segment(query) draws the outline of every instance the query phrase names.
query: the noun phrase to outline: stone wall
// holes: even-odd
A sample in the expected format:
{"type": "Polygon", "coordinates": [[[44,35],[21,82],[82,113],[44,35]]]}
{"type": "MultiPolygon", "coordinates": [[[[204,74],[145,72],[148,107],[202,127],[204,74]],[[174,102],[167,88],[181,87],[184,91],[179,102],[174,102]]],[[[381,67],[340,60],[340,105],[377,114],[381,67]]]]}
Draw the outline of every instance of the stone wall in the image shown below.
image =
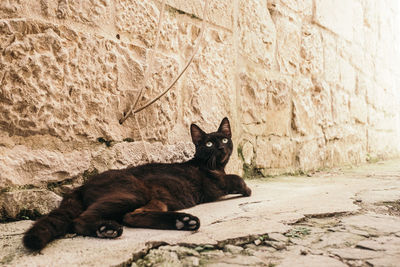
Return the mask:
{"type": "MultiPolygon", "coordinates": [[[[54,203],[60,193],[80,183],[93,173],[111,168],[119,168],[142,163],[152,160],[169,162],[187,159],[193,153],[189,132],[190,123],[195,122],[207,131],[215,130],[222,118],[228,115],[232,125],[236,149],[228,170],[250,176],[313,170],[345,164],[355,164],[379,157],[394,157],[400,153],[400,129],[399,32],[395,14],[399,11],[397,1],[353,0],[210,0],[206,31],[201,49],[187,72],[167,95],[150,107],[137,114],[138,124],[132,116],[122,126],[118,122],[141,88],[144,75],[155,40],[157,23],[161,8],[161,0],[94,0],[78,1],[56,0],[1,0],[0,5],[0,186],[3,217],[17,217],[29,210],[46,211],[35,207],[37,202],[54,203]],[[18,209],[6,207],[6,203],[21,203],[18,209]],[[141,143],[140,130],[146,142],[141,143]]],[[[143,104],[164,89],[186,63],[199,36],[204,0],[167,0],[159,46],[156,52],[150,90],[146,90],[138,105],[143,104]]]]}

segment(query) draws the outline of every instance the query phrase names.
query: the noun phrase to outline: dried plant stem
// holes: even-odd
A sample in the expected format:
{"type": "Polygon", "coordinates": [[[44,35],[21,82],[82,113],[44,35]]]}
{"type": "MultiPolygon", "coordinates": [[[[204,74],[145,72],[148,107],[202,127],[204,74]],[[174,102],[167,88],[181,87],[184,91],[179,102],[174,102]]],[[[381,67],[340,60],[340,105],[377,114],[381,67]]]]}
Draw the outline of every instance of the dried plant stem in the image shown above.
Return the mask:
{"type": "MultiPolygon", "coordinates": [[[[206,20],[206,16],[208,8],[208,0],[205,0],[205,3],[203,11],[203,17],[202,24],[198,40],[194,48],[191,56],[184,68],[181,71],[177,77],[171,82],[169,86],[153,99],[149,101],[142,106],[136,109],[135,108],[143,89],[139,92],[139,96],[136,100],[134,105],[131,108],[120,121],[120,125],[121,124],[133,113],[137,113],[141,111],[149,106],[158,100],[168,92],[176,83],[179,79],[184,73],[190,65],[199,49],[203,36],[205,30],[206,20]]],[[[146,77],[145,75],[145,82],[147,82],[146,77]]],[[[164,2],[165,0],[163,1],[163,5],[164,7],[164,2]]],[[[161,19],[161,14],[160,17],[161,19]]],[[[154,57],[154,52],[153,55],[154,57]]]]}

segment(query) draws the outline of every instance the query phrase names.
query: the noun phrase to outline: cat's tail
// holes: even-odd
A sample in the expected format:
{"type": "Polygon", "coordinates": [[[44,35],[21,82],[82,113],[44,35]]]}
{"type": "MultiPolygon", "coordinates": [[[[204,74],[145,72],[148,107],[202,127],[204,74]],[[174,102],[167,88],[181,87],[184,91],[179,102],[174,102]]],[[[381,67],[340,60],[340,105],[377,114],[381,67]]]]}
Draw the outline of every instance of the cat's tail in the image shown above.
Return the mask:
{"type": "Polygon", "coordinates": [[[40,250],[44,248],[47,244],[58,237],[65,235],[71,228],[73,224],[73,220],[80,215],[83,211],[83,204],[81,200],[80,193],[78,190],[74,190],[71,194],[66,195],[62,201],[59,207],[55,209],[45,216],[36,221],[32,227],[26,232],[23,238],[23,243],[25,247],[31,250],[40,250]]]}

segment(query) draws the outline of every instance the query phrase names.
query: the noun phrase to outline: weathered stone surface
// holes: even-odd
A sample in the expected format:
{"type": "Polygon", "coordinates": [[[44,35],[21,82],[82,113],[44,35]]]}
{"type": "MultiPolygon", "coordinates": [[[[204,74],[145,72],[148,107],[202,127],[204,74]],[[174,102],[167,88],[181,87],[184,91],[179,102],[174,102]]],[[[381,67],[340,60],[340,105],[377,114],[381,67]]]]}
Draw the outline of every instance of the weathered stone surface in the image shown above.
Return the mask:
{"type": "Polygon", "coordinates": [[[123,142],[114,145],[110,148],[100,149],[93,153],[92,156],[91,168],[95,168],[99,171],[104,171],[110,169],[119,169],[142,164],[149,162],[181,162],[192,157],[194,153],[194,147],[192,143],[180,143],[173,145],[162,145],[162,143],[134,142],[127,143],[123,142]],[[147,158],[149,155],[150,159],[147,158]]]}
{"type": "Polygon", "coordinates": [[[370,213],[372,214],[367,214],[363,215],[355,216],[349,218],[345,218],[344,223],[360,228],[369,229],[373,229],[383,233],[387,233],[388,234],[398,232],[400,228],[400,218],[385,215],[370,213]]]}
{"type": "Polygon", "coordinates": [[[65,180],[84,176],[85,171],[89,171],[89,173],[95,169],[100,172],[110,169],[119,169],[146,163],[150,161],[159,162],[179,162],[187,160],[193,156],[194,148],[193,144],[181,142],[174,145],[163,145],[160,143],[122,142],[114,144],[109,149],[104,145],[91,147],[91,151],[87,150],[77,150],[62,153],[56,150],[48,150],[42,149],[33,151],[27,147],[20,145],[10,149],[4,148],[0,148],[0,153],[5,156],[0,157],[0,188],[14,187],[24,185],[45,186],[50,182],[60,182],[65,180]]]}
{"type": "Polygon", "coordinates": [[[154,45],[155,40],[158,17],[160,12],[156,5],[151,1],[148,0],[144,1],[136,1],[132,0],[126,1],[120,0],[116,2],[115,7],[117,16],[116,17],[116,29],[120,37],[135,41],[147,46],[151,46],[154,45]]]}
{"type": "MultiPolygon", "coordinates": [[[[232,117],[235,109],[236,95],[234,89],[229,81],[232,77],[233,59],[233,55],[230,49],[230,45],[232,41],[232,35],[215,31],[210,31],[205,35],[204,42],[206,44],[202,49],[201,54],[193,61],[192,66],[187,72],[181,92],[181,101],[183,101],[183,116],[184,126],[187,130],[192,122],[202,125],[208,132],[217,130],[219,124],[224,116],[232,117]]],[[[235,118],[232,118],[232,127],[234,127],[235,118]]],[[[235,128],[234,135],[239,129],[235,128]]]]}
{"type": "Polygon", "coordinates": [[[290,128],[291,111],[290,96],[290,81],[286,80],[280,80],[269,77],[268,72],[258,69],[249,68],[244,70],[240,77],[241,83],[241,89],[240,105],[242,121],[242,126],[244,131],[252,135],[266,135],[289,136],[290,128]]]}
{"type": "Polygon", "coordinates": [[[316,76],[322,75],[323,71],[324,64],[323,59],[324,61],[323,47],[321,34],[319,29],[310,25],[305,24],[302,27],[301,43],[300,50],[301,61],[300,65],[300,69],[301,73],[305,75],[310,74],[316,76]]]}
{"type": "MultiPolygon", "coordinates": [[[[220,26],[224,27],[228,29],[232,29],[233,16],[233,12],[234,6],[232,1],[226,0],[210,0],[208,6],[207,21],[220,26]]],[[[172,7],[188,14],[195,17],[202,18],[204,10],[204,2],[199,0],[189,2],[184,0],[167,0],[166,2],[172,7]]]]}
{"type": "Polygon", "coordinates": [[[322,34],[323,48],[324,52],[324,79],[328,82],[334,84],[338,83],[340,77],[339,66],[339,56],[337,46],[337,41],[334,37],[330,32],[324,32],[324,31],[320,34],[322,34]]]}
{"type": "Polygon", "coordinates": [[[224,251],[229,252],[233,254],[237,254],[243,251],[243,248],[238,246],[232,245],[227,245],[224,247],[224,251]]]}
{"type": "Polygon", "coordinates": [[[86,24],[86,25],[108,27],[106,26],[110,26],[112,19],[113,8],[110,0],[100,1],[79,1],[77,2],[73,1],[59,0],[56,8],[53,9],[50,5],[52,5],[51,1],[45,0],[41,0],[40,4],[44,13],[55,13],[55,16],[59,19],[63,19],[70,20],[86,24]]]}
{"type": "MultiPolygon", "coordinates": [[[[330,104],[328,99],[329,93],[325,90],[321,90],[324,87],[316,86],[312,83],[311,79],[301,79],[294,81],[293,94],[293,111],[291,128],[303,136],[312,136],[315,138],[322,136],[322,130],[320,126],[319,119],[320,118],[319,111],[321,109],[328,109],[330,104]]],[[[329,116],[329,110],[327,110],[328,114],[325,115],[329,116]]]]}
{"type": "Polygon", "coordinates": [[[60,196],[48,190],[33,189],[31,190],[25,190],[14,192],[4,192],[0,194],[0,208],[2,211],[2,217],[9,219],[29,219],[31,215],[37,216],[46,214],[58,206],[61,200],[60,196]]]}
{"type": "Polygon", "coordinates": [[[291,171],[290,169],[288,170],[285,166],[290,166],[294,164],[295,160],[295,153],[294,155],[295,148],[294,144],[288,139],[282,139],[275,136],[271,136],[269,137],[261,137],[257,138],[256,149],[255,161],[257,168],[264,168],[266,173],[271,174],[276,174],[283,171],[286,168],[286,170],[291,171]]]}
{"type": "Polygon", "coordinates": [[[326,162],[325,141],[323,138],[313,139],[314,140],[300,142],[297,144],[297,148],[298,152],[297,152],[295,157],[297,161],[299,168],[304,171],[313,170],[317,169],[326,162]]]}
{"type": "Polygon", "coordinates": [[[277,45],[276,52],[276,56],[280,72],[285,74],[294,75],[299,72],[300,64],[301,31],[300,25],[292,21],[285,17],[275,16],[274,19],[276,30],[276,40],[277,45]]]}
{"type": "Polygon", "coordinates": [[[332,31],[336,33],[347,40],[353,41],[353,30],[355,26],[359,26],[354,24],[353,10],[357,10],[354,6],[355,1],[350,1],[342,0],[338,1],[330,0],[315,0],[315,9],[316,7],[314,18],[315,22],[322,26],[327,28],[332,31]]]}
{"type": "Polygon", "coordinates": [[[240,52],[244,54],[247,58],[264,66],[269,70],[276,68],[275,58],[277,31],[267,8],[267,1],[263,0],[262,1],[254,0],[239,0],[239,11],[237,25],[239,33],[239,46],[240,52]]]}
{"type": "MultiPolygon", "coordinates": [[[[39,134],[49,134],[65,140],[86,136],[92,139],[102,136],[123,139],[125,130],[118,123],[122,99],[125,94],[124,89],[118,86],[118,76],[124,73],[118,70],[118,62],[121,55],[116,51],[124,49],[113,42],[100,37],[80,34],[67,28],[32,20],[12,20],[0,22],[3,32],[1,44],[1,61],[4,66],[1,71],[3,82],[1,89],[0,121],[1,129],[11,135],[29,136],[39,134]],[[95,119],[101,115],[102,119],[95,119]]],[[[141,67],[137,60],[133,59],[126,52],[127,60],[132,64],[131,68],[139,75],[135,78],[140,80],[141,67]]]]}
{"type": "Polygon", "coordinates": [[[296,266],[294,265],[301,266],[305,266],[316,267],[320,266],[335,267],[343,267],[348,266],[336,259],[329,257],[317,255],[305,255],[307,256],[295,257],[291,257],[282,261],[279,265],[280,266],[285,267],[296,266]]]}
{"type": "Polygon", "coordinates": [[[379,256],[379,253],[375,251],[361,249],[353,248],[344,248],[340,249],[332,249],[329,251],[333,254],[338,256],[343,259],[350,260],[363,260],[375,258],[379,256]]]}
{"type": "Polygon", "coordinates": [[[0,148],[0,178],[0,187],[29,185],[42,186],[49,182],[54,182],[77,177],[79,175],[89,168],[91,156],[89,150],[67,152],[63,153],[44,149],[33,150],[28,147],[20,145],[12,148],[13,149],[0,148]]]}

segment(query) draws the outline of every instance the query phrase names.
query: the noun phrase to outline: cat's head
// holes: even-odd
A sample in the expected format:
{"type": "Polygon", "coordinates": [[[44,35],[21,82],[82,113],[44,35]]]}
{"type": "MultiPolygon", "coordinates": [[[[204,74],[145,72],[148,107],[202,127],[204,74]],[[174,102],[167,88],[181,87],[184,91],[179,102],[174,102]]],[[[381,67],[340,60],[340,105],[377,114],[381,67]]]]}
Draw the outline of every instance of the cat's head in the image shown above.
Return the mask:
{"type": "Polygon", "coordinates": [[[217,131],[210,133],[206,133],[202,130],[196,124],[192,124],[190,128],[192,140],[196,148],[194,159],[201,162],[207,166],[204,166],[212,170],[224,168],[228,161],[233,149],[233,146],[231,138],[232,134],[231,133],[230,124],[228,119],[224,118],[221,123],[217,131]]]}

